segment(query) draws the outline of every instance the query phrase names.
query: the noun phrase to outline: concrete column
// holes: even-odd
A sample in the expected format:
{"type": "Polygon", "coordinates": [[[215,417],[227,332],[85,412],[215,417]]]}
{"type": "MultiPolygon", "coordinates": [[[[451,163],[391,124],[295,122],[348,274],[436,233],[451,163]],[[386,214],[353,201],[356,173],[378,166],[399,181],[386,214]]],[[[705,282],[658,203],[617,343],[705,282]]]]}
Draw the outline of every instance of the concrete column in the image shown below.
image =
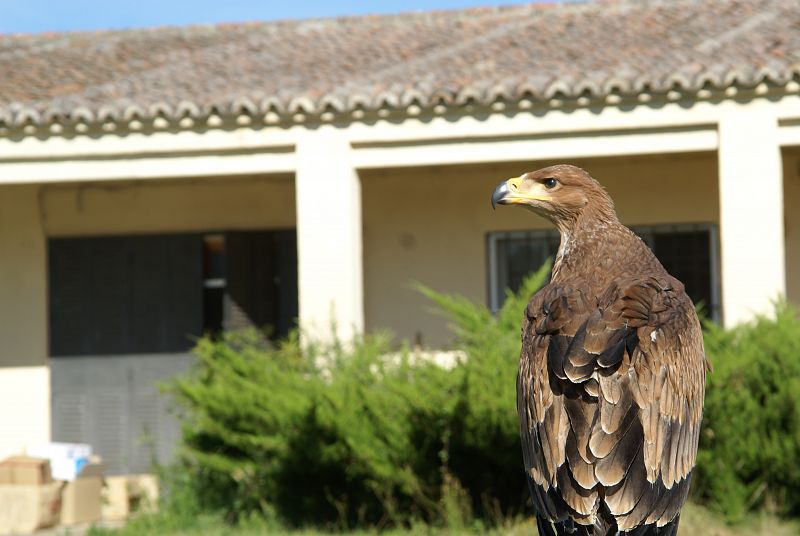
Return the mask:
{"type": "Polygon", "coordinates": [[[786,293],[782,166],[781,154],[778,142],[778,125],[775,117],[758,111],[738,110],[719,122],[719,154],[720,234],[723,321],[727,327],[749,320],[756,314],[769,314],[773,309],[773,301],[786,293]]]}
{"type": "Polygon", "coordinates": [[[331,326],[335,322],[337,334],[343,341],[364,330],[362,227],[360,179],[351,162],[349,141],[336,129],[324,127],[317,131],[307,131],[298,141],[296,149],[297,161],[296,188],[298,253],[299,316],[301,329],[312,339],[328,338],[332,335],[331,326]]]}

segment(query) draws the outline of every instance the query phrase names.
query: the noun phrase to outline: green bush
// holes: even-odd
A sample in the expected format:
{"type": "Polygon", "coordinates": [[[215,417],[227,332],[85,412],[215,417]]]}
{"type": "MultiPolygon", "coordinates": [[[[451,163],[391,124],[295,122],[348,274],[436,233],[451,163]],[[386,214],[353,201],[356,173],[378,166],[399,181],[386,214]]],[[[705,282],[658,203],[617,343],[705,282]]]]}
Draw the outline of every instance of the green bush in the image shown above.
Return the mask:
{"type": "Polygon", "coordinates": [[[410,367],[405,351],[391,356],[386,338],[367,338],[355,341],[346,349],[339,345],[302,349],[296,337],[271,350],[260,346],[257,332],[226,334],[220,341],[202,340],[195,351],[201,360],[198,373],[177,381],[173,389],[180,404],[187,410],[184,431],[183,469],[191,473],[202,509],[223,510],[231,521],[253,514],[276,516],[290,525],[309,524],[347,525],[358,522],[376,524],[402,521],[408,513],[432,507],[430,464],[422,458],[427,454],[436,455],[438,430],[448,410],[449,392],[455,384],[444,371],[432,366],[410,367]]]}
{"type": "MultiPolygon", "coordinates": [[[[546,278],[550,266],[544,266],[515,293],[509,293],[501,310],[494,315],[482,305],[417,286],[451,322],[456,347],[469,356],[448,370],[418,358],[408,348],[393,351],[389,337],[368,336],[347,344],[301,345],[296,335],[274,347],[265,347],[258,332],[224,334],[220,340],[202,339],[195,350],[200,362],[195,372],[170,386],[185,414],[182,456],[172,497],[182,520],[201,512],[221,512],[228,521],[248,522],[255,518],[290,526],[314,525],[329,528],[408,526],[421,521],[447,527],[492,525],[525,511],[527,502],[515,409],[515,384],[522,312],[529,298],[546,278]]],[[[704,428],[692,492],[695,498],[735,520],[748,510],[767,509],[784,514],[800,514],[800,323],[792,310],[781,304],[774,319],[760,319],[753,324],[726,331],[709,323],[706,327],[706,350],[716,370],[708,379],[704,428]]]]}
{"type": "Polygon", "coordinates": [[[704,418],[696,476],[693,482],[693,496],[733,520],[739,520],[746,511],[763,509],[785,515],[800,515],[800,376],[800,323],[795,310],[783,303],[776,307],[774,318],[759,318],[752,323],[725,330],[711,323],[706,324],[705,348],[714,370],[707,378],[704,418]]]}
{"type": "Polygon", "coordinates": [[[224,334],[220,340],[202,339],[196,348],[200,364],[193,374],[176,380],[170,388],[184,413],[182,458],[178,472],[189,475],[178,487],[194,495],[198,511],[221,511],[231,522],[256,514],[293,526],[310,524],[338,528],[367,525],[376,527],[406,525],[419,521],[451,526],[470,521],[473,513],[492,522],[514,514],[525,504],[525,485],[522,477],[513,389],[519,349],[520,309],[545,278],[548,267],[543,267],[517,295],[512,295],[498,315],[465,299],[445,296],[420,287],[454,323],[458,345],[471,357],[448,369],[416,358],[407,348],[392,352],[388,337],[370,336],[344,344],[302,346],[295,336],[273,348],[264,347],[257,332],[224,334]]]}
{"type": "Polygon", "coordinates": [[[468,357],[461,366],[463,378],[452,426],[448,452],[451,470],[465,488],[470,492],[473,508],[490,521],[493,513],[499,514],[500,519],[525,511],[528,492],[524,477],[519,438],[519,426],[516,411],[515,380],[519,361],[522,314],[530,298],[542,285],[549,275],[551,266],[549,262],[524,280],[518,292],[507,291],[505,303],[495,315],[486,307],[462,297],[443,295],[423,286],[418,286],[419,290],[436,304],[437,311],[449,319],[451,329],[456,337],[455,346],[464,352],[468,357]]]}

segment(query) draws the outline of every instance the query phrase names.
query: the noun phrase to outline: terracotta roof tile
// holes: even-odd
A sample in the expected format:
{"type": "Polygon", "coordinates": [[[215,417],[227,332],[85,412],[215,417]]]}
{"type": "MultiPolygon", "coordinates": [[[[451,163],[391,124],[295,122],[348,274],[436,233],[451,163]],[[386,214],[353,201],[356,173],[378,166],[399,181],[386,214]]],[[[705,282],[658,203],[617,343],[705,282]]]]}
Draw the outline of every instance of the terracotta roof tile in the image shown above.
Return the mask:
{"type": "Polygon", "coordinates": [[[611,94],[634,95],[640,92],[695,91],[701,88],[721,89],[732,85],[753,86],[763,81],[780,86],[800,76],[800,11],[795,0],[716,0],[624,1],[547,5],[539,4],[393,15],[81,33],[0,36],[0,126],[79,121],[89,124],[103,121],[146,120],[159,115],[173,122],[185,117],[234,116],[241,113],[286,116],[294,114],[348,113],[355,109],[426,107],[491,103],[499,99],[601,98],[611,94]]]}

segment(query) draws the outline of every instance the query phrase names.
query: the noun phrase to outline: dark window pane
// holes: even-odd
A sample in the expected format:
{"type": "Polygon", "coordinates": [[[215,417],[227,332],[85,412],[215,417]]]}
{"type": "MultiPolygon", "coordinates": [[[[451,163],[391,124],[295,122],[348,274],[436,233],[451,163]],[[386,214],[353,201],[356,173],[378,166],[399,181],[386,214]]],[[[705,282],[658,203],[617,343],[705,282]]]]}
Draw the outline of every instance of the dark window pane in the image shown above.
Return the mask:
{"type": "Polygon", "coordinates": [[[555,257],[560,241],[558,233],[554,232],[537,232],[527,233],[523,232],[503,233],[498,233],[493,236],[496,257],[493,261],[496,271],[492,294],[498,297],[497,302],[491,305],[499,307],[505,299],[505,293],[508,288],[515,292],[519,289],[525,277],[537,270],[545,263],[547,259],[555,257]]]}
{"type": "Polygon", "coordinates": [[[203,274],[204,280],[209,281],[224,279],[225,275],[225,240],[224,235],[220,234],[206,235],[203,240],[204,245],[203,266],[203,274]]]}
{"type": "Polygon", "coordinates": [[[224,286],[206,286],[203,291],[203,332],[209,334],[217,334],[221,332],[223,327],[223,309],[225,290],[224,286]]]}
{"type": "MultiPolygon", "coordinates": [[[[685,226],[667,226],[641,227],[633,229],[654,252],[669,273],[684,283],[687,293],[694,302],[703,302],[711,318],[718,318],[720,308],[714,288],[715,275],[712,271],[712,250],[710,226],[689,225],[685,226]]],[[[495,258],[489,264],[494,267],[491,282],[492,307],[498,307],[504,302],[506,289],[517,291],[525,275],[539,268],[547,258],[555,256],[559,243],[558,232],[525,232],[496,233],[491,236],[495,258]]]]}
{"type": "Polygon", "coordinates": [[[706,231],[687,231],[670,233],[653,233],[653,251],[669,273],[679,280],[684,283],[687,293],[694,303],[702,302],[709,309],[713,307],[712,293],[710,251],[710,233],[706,231]]]}
{"type": "Polygon", "coordinates": [[[268,329],[273,337],[283,337],[295,326],[298,310],[296,232],[291,231],[267,231],[233,232],[225,234],[226,296],[224,327],[229,330],[250,326],[268,329]]]}
{"type": "Polygon", "coordinates": [[[276,231],[247,231],[208,235],[161,235],[56,239],[49,240],[50,340],[51,356],[178,352],[190,349],[199,334],[248,326],[269,327],[271,335],[283,337],[295,326],[298,312],[296,234],[294,230],[276,231]]]}
{"type": "Polygon", "coordinates": [[[50,350],[52,356],[122,354],[184,351],[191,348],[202,327],[202,244],[199,235],[141,236],[51,239],[49,243],[50,350]]]}
{"type": "Polygon", "coordinates": [[[203,329],[204,333],[213,335],[221,332],[223,328],[223,313],[226,282],[225,275],[226,271],[225,260],[225,238],[221,233],[203,236],[203,329]]]}

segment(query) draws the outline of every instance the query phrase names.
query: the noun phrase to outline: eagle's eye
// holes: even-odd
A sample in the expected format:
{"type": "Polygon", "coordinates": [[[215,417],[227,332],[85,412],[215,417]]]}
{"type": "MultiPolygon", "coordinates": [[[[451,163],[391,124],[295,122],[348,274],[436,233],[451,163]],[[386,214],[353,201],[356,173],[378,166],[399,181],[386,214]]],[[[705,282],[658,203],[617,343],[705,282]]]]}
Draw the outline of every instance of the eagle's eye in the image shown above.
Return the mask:
{"type": "Polygon", "coordinates": [[[557,184],[558,181],[554,178],[547,178],[542,181],[545,187],[545,188],[550,189],[554,188],[557,184]]]}

